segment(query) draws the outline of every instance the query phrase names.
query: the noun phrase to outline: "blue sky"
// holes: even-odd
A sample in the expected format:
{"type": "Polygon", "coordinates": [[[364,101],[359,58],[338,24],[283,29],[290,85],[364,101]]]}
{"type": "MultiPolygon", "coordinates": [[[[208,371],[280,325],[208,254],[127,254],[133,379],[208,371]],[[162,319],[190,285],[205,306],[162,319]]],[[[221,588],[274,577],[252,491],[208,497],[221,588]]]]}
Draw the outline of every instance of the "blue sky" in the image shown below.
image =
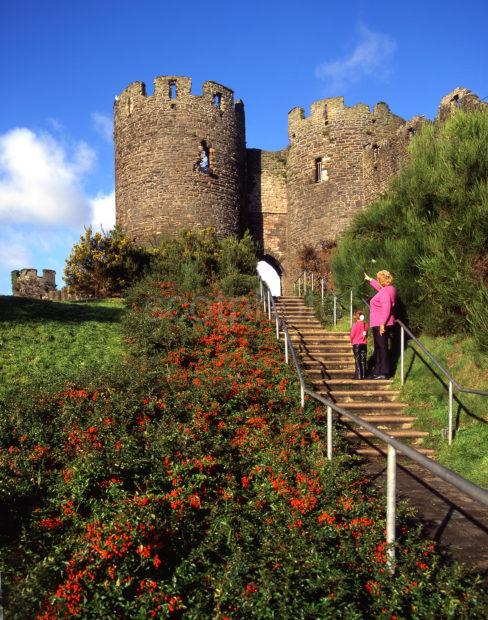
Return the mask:
{"type": "Polygon", "coordinates": [[[2,87],[0,101],[0,294],[10,293],[10,269],[24,267],[55,268],[60,287],[64,260],[86,224],[110,226],[113,219],[113,146],[111,140],[111,116],[114,97],[132,81],[143,80],[152,93],[152,80],[158,75],[191,75],[195,94],[204,80],[214,80],[232,88],[245,103],[248,146],[279,150],[287,144],[287,111],[296,106],[308,107],[312,101],[329,96],[345,95],[347,103],[386,101],[394,112],[406,118],[420,113],[433,118],[440,98],[457,86],[466,86],[482,97],[488,96],[488,37],[486,33],[488,5],[481,1],[408,2],[403,3],[356,0],[341,3],[262,0],[249,2],[125,0],[3,0],[0,27],[0,72],[2,87]]]}

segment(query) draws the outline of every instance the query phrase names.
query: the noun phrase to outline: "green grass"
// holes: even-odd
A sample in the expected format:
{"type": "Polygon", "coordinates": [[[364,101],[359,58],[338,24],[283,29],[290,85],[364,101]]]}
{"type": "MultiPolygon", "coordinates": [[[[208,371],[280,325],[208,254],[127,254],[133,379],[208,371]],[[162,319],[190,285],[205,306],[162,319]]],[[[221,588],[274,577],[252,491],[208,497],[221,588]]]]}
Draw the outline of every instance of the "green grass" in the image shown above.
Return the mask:
{"type": "Polygon", "coordinates": [[[74,303],[42,301],[0,296],[0,399],[18,388],[35,387],[56,388],[64,383],[115,370],[123,357],[124,345],[119,324],[125,311],[123,300],[110,300],[74,303]]]}
{"type": "MultiPolygon", "coordinates": [[[[448,446],[446,432],[448,425],[448,401],[447,380],[442,374],[438,379],[430,369],[439,374],[435,366],[420,352],[414,354],[414,345],[410,345],[405,354],[405,365],[406,381],[401,391],[400,399],[410,405],[405,413],[417,416],[416,427],[431,433],[422,445],[436,449],[435,460],[481,486],[488,488],[488,397],[474,395],[454,393],[455,398],[453,410],[457,431],[452,445],[448,446]]],[[[432,337],[422,336],[420,341],[462,386],[488,391],[488,357],[480,353],[473,338],[462,338],[458,336],[440,337],[432,337]]],[[[400,388],[400,371],[398,367],[394,383],[400,388]]]]}

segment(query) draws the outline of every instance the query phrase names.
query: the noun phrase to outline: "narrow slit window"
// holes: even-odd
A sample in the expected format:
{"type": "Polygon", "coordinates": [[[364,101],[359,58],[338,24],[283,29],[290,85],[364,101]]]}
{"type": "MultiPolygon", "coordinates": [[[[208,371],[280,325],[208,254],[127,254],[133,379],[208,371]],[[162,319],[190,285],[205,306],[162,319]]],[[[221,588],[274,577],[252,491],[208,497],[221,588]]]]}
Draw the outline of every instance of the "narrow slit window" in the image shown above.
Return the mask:
{"type": "Polygon", "coordinates": [[[177,95],[177,86],[175,81],[171,81],[169,84],[169,98],[172,99],[176,99],[177,95]]]}
{"type": "Polygon", "coordinates": [[[222,108],[222,95],[219,93],[215,93],[213,99],[213,104],[216,109],[220,111],[222,108]]]}
{"type": "Polygon", "coordinates": [[[316,183],[320,183],[322,180],[322,158],[317,158],[315,161],[315,173],[316,171],[315,177],[316,183]]]}
{"type": "Polygon", "coordinates": [[[326,156],[325,157],[317,158],[315,161],[315,179],[316,183],[321,183],[329,180],[328,168],[328,164],[330,160],[330,157],[326,156]]]}
{"type": "Polygon", "coordinates": [[[210,174],[210,150],[206,142],[202,142],[200,146],[199,158],[198,162],[197,167],[199,171],[205,174],[210,174]]]}

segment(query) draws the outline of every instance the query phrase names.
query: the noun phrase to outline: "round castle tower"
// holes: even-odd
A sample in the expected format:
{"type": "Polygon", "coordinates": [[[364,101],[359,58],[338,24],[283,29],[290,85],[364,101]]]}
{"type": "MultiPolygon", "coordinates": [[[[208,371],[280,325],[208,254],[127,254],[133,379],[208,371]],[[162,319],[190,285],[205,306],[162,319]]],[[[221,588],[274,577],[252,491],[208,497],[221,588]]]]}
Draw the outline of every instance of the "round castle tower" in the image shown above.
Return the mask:
{"type": "Polygon", "coordinates": [[[397,168],[396,156],[388,144],[400,128],[405,125],[405,121],[391,112],[385,103],[377,103],[372,112],[367,105],[361,103],[351,107],[345,106],[343,96],[320,100],[312,104],[310,115],[306,118],[303,108],[294,108],[288,115],[288,125],[290,144],[287,163],[287,191],[288,207],[287,252],[288,276],[284,286],[290,291],[294,279],[299,276],[298,257],[300,249],[306,245],[318,247],[321,242],[335,240],[345,230],[355,213],[369,202],[370,198],[385,188],[386,183],[397,168]]]}
{"type": "Polygon", "coordinates": [[[244,197],[245,147],[244,107],[241,101],[234,101],[233,91],[212,81],[204,82],[201,96],[191,95],[191,77],[160,76],[154,80],[154,94],[147,97],[144,82],[135,82],[129,85],[116,100],[114,106],[114,125],[116,196],[116,221],[131,237],[141,242],[155,241],[160,235],[172,234],[180,230],[208,227],[213,227],[222,235],[238,233],[244,197]]]}

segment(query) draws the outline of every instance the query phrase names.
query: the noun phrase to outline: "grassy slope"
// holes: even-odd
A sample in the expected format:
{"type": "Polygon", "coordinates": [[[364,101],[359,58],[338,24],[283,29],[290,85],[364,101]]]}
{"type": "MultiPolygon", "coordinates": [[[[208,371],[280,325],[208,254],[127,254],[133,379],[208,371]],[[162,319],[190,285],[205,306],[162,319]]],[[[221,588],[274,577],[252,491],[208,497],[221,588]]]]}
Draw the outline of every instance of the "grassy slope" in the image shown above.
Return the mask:
{"type": "MultiPolygon", "coordinates": [[[[410,404],[409,410],[405,413],[416,415],[418,428],[429,431],[430,435],[423,444],[436,450],[436,460],[483,487],[488,488],[488,397],[455,393],[454,414],[459,426],[453,445],[449,447],[442,431],[448,427],[448,395],[445,377],[437,378],[429,368],[436,368],[422,355],[413,353],[413,347],[408,347],[405,356],[405,366],[407,378],[401,394],[401,400],[410,404]]],[[[440,337],[432,337],[422,336],[420,340],[462,386],[478,389],[488,390],[488,356],[478,353],[473,338],[462,338],[458,336],[440,337]]],[[[395,381],[399,387],[399,368],[395,381]]]]}
{"type": "Polygon", "coordinates": [[[41,301],[9,297],[0,297],[0,398],[5,396],[10,389],[30,385],[55,387],[86,373],[102,373],[117,366],[124,349],[120,328],[120,321],[125,309],[121,300],[70,303],[41,301]]]}

